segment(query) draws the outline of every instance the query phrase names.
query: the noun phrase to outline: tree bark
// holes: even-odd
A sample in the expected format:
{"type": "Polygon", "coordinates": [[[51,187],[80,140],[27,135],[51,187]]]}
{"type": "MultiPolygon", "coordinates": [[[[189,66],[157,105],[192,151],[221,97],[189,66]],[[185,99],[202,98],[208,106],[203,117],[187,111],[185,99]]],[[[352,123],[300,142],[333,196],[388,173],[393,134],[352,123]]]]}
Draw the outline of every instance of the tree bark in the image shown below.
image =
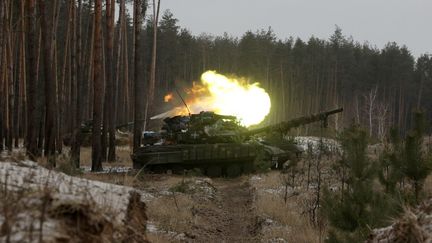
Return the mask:
{"type": "Polygon", "coordinates": [[[5,11],[5,24],[4,22],[5,31],[6,45],[4,46],[6,58],[5,65],[6,63],[5,84],[7,95],[5,96],[6,100],[6,138],[5,145],[11,152],[12,148],[12,141],[14,130],[13,118],[14,100],[14,63],[12,55],[13,50],[12,29],[12,16],[11,16],[13,12],[11,6],[12,6],[10,1],[4,1],[5,11]]]}
{"type": "Polygon", "coordinates": [[[107,85],[106,88],[105,103],[106,107],[109,107],[106,118],[108,121],[109,144],[108,157],[108,161],[112,162],[115,161],[115,110],[114,108],[116,103],[114,91],[114,82],[112,69],[114,68],[113,63],[114,29],[114,22],[115,0],[106,0],[106,24],[107,32],[106,51],[106,81],[107,85]]]}
{"type": "Polygon", "coordinates": [[[20,124],[20,130],[18,131],[20,136],[24,138],[24,134],[26,134],[27,119],[25,115],[27,110],[26,103],[26,97],[25,93],[26,83],[26,52],[25,45],[26,41],[25,36],[26,30],[25,23],[26,25],[25,18],[26,20],[25,13],[25,1],[21,1],[20,10],[21,21],[20,48],[20,89],[19,94],[20,98],[19,107],[20,111],[18,119],[20,124]]]}
{"type": "Polygon", "coordinates": [[[116,91],[115,98],[115,107],[116,123],[121,122],[123,121],[119,119],[124,116],[120,114],[119,109],[123,104],[121,103],[123,96],[123,92],[124,88],[120,83],[120,78],[122,74],[121,67],[121,63],[123,55],[122,49],[123,45],[123,22],[122,24],[123,18],[123,14],[125,6],[125,0],[121,0],[120,2],[120,6],[119,15],[117,23],[118,28],[117,31],[117,49],[116,56],[117,60],[116,64],[116,68],[115,91],[116,91]]]}
{"type": "Polygon", "coordinates": [[[102,0],[95,0],[95,6],[94,39],[94,54],[93,58],[94,78],[93,85],[94,89],[93,102],[93,115],[92,138],[92,171],[101,171],[102,169],[101,137],[101,129],[103,109],[103,94],[102,51],[102,35],[101,31],[102,9],[102,0]]]}
{"type": "Polygon", "coordinates": [[[140,38],[141,34],[140,32],[142,25],[143,18],[141,8],[142,4],[142,0],[134,0],[134,38],[135,36],[134,45],[134,107],[134,126],[133,151],[136,151],[141,145],[141,140],[143,124],[143,109],[144,111],[143,97],[145,87],[144,86],[144,79],[140,77],[140,69],[141,59],[142,53],[140,53],[141,40],[140,38]]]}
{"type": "Polygon", "coordinates": [[[27,0],[27,12],[28,20],[27,22],[28,40],[27,44],[28,52],[29,71],[27,87],[26,86],[27,100],[27,125],[26,144],[27,152],[28,156],[33,160],[38,153],[37,138],[37,128],[38,126],[36,98],[37,93],[36,88],[38,87],[37,82],[37,63],[36,56],[37,56],[36,49],[37,51],[36,44],[37,40],[36,15],[35,0],[27,0]]]}
{"type": "MultiPolygon", "coordinates": [[[[5,34],[2,32],[2,35],[0,35],[0,151],[3,151],[4,147],[4,122],[5,114],[4,110],[5,94],[3,86],[4,80],[4,57],[3,59],[4,53],[4,46],[5,34]]],[[[0,27],[5,25],[4,24],[4,16],[5,12],[4,7],[1,3],[0,5],[0,27]]],[[[3,29],[0,29],[0,31],[3,31],[3,29]]]]}
{"type": "Polygon", "coordinates": [[[77,79],[78,93],[81,97],[76,100],[76,119],[71,148],[71,155],[72,161],[77,169],[80,167],[80,158],[81,134],[81,127],[83,112],[83,108],[82,108],[84,101],[83,102],[84,96],[83,98],[85,92],[84,77],[82,74],[82,66],[81,64],[82,60],[81,25],[82,20],[81,16],[82,6],[82,0],[78,0],[77,22],[76,45],[76,49],[77,53],[76,54],[78,58],[76,59],[77,79]]]}
{"type": "Polygon", "coordinates": [[[154,97],[156,78],[156,70],[157,48],[157,40],[158,24],[160,5],[160,0],[158,0],[158,3],[156,7],[156,2],[157,1],[153,0],[153,36],[152,57],[150,74],[150,78],[149,82],[147,100],[146,98],[145,115],[144,126],[143,128],[145,132],[147,126],[149,114],[152,109],[154,97]]]}
{"type": "Polygon", "coordinates": [[[52,47],[52,38],[50,38],[50,33],[48,32],[53,26],[49,22],[49,17],[46,10],[45,0],[39,0],[38,3],[40,14],[42,33],[44,69],[45,87],[45,107],[46,111],[45,122],[45,155],[48,156],[51,161],[51,165],[55,167],[55,160],[51,156],[55,155],[56,150],[55,146],[56,140],[55,142],[56,121],[55,116],[57,103],[55,97],[56,86],[52,64],[52,57],[51,53],[52,47]]]}

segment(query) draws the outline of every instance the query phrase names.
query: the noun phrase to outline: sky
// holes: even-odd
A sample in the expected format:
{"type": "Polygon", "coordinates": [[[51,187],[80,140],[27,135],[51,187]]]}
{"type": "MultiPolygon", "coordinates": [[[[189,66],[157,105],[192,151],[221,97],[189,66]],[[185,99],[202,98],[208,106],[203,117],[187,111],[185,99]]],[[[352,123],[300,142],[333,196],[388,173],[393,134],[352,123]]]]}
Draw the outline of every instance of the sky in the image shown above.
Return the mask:
{"type": "Polygon", "coordinates": [[[270,25],[279,39],[283,39],[293,36],[306,40],[313,36],[328,39],[333,33],[337,24],[342,30],[344,35],[362,43],[366,41],[372,45],[382,49],[386,43],[394,41],[401,45],[406,45],[415,57],[425,53],[432,53],[432,0],[161,0],[161,12],[168,8],[179,21],[180,26],[188,29],[194,34],[198,35],[202,33],[220,35],[226,32],[233,37],[241,37],[244,32],[250,30],[267,29],[270,25]]]}

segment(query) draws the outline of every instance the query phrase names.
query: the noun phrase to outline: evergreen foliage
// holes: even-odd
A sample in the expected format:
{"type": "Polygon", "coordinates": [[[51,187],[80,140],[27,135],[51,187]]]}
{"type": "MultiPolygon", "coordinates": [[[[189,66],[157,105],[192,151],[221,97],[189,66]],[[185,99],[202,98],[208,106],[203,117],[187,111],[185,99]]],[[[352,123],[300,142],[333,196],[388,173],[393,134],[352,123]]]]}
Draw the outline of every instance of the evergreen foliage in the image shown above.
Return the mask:
{"type": "Polygon", "coordinates": [[[397,203],[385,194],[379,193],[376,189],[374,178],[376,178],[376,167],[366,153],[368,137],[366,131],[362,129],[357,125],[353,125],[341,134],[340,140],[343,151],[342,160],[347,169],[347,176],[346,187],[342,189],[342,193],[337,193],[329,191],[328,189],[324,190],[323,204],[322,207],[323,213],[329,221],[331,227],[326,242],[359,242],[365,239],[371,228],[383,225],[389,217],[397,212],[397,203]]]}
{"type": "Polygon", "coordinates": [[[425,133],[426,127],[426,120],[423,112],[414,112],[413,126],[406,136],[405,147],[405,157],[404,155],[405,162],[403,167],[403,171],[405,175],[411,183],[414,193],[415,202],[418,203],[420,198],[420,192],[423,186],[424,182],[426,178],[430,173],[432,169],[432,160],[430,155],[425,153],[423,147],[423,137],[425,133]]]}
{"type": "Polygon", "coordinates": [[[424,113],[418,111],[413,113],[413,118],[412,127],[403,141],[400,137],[398,129],[391,129],[389,144],[382,153],[379,163],[379,177],[380,181],[385,187],[385,191],[396,196],[401,196],[410,204],[418,203],[421,198],[421,191],[423,187],[424,181],[430,173],[432,169],[432,162],[430,154],[426,153],[423,147],[423,137],[426,133],[426,121],[424,113]],[[407,188],[404,183],[407,180],[410,184],[411,188],[407,188]]]}
{"type": "Polygon", "coordinates": [[[403,142],[400,137],[399,132],[396,128],[391,128],[390,134],[389,145],[385,149],[381,155],[379,160],[379,164],[378,177],[381,183],[385,187],[385,191],[392,194],[397,193],[396,187],[398,183],[401,184],[404,177],[403,164],[404,163],[403,158],[404,154],[403,149],[403,142]]]}

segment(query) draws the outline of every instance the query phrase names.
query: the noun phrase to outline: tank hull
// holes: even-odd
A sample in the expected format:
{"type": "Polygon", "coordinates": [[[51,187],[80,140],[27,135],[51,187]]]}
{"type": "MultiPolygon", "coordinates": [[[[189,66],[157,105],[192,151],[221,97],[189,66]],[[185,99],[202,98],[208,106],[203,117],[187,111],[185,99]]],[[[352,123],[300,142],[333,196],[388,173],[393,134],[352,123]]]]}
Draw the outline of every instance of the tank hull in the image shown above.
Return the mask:
{"type": "Polygon", "coordinates": [[[171,170],[174,172],[181,172],[181,170],[200,169],[203,173],[208,175],[215,174],[214,176],[220,176],[213,170],[220,170],[221,175],[229,175],[230,170],[240,170],[239,173],[243,173],[252,170],[255,159],[259,153],[260,147],[255,145],[247,144],[221,144],[192,144],[148,146],[139,148],[132,156],[133,161],[133,165],[135,169],[147,168],[152,171],[161,171],[171,170]],[[219,167],[219,169],[214,168],[219,167]]]}

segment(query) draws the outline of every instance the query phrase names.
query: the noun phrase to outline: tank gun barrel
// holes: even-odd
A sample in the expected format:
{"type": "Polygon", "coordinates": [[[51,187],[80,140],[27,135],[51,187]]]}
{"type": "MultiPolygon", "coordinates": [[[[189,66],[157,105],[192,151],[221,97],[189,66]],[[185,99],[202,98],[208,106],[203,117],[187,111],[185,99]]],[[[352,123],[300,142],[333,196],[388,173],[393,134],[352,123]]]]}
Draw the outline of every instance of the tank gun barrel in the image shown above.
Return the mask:
{"type": "Polygon", "coordinates": [[[316,122],[320,121],[324,122],[324,126],[327,126],[327,118],[331,115],[333,115],[339,113],[343,111],[343,108],[338,108],[340,109],[336,109],[324,112],[301,117],[290,120],[273,125],[267,126],[260,128],[250,130],[245,134],[249,136],[250,136],[261,133],[271,131],[277,131],[283,133],[287,133],[290,129],[316,122]]]}

